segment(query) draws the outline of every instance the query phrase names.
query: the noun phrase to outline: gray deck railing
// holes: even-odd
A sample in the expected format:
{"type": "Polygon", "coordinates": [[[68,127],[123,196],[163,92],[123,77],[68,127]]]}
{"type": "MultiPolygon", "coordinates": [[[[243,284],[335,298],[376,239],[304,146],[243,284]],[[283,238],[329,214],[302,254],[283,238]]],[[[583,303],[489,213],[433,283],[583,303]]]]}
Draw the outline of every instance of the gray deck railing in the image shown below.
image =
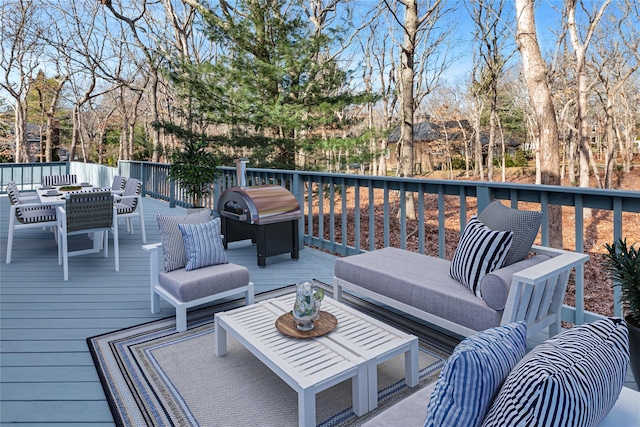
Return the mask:
{"type": "MultiPolygon", "coordinates": [[[[306,218],[299,224],[302,243],[343,255],[350,255],[390,245],[406,248],[409,238],[419,253],[427,253],[427,242],[433,239],[432,233],[437,232],[437,256],[446,257],[446,237],[457,239],[471,212],[479,211],[494,199],[505,200],[513,207],[519,207],[523,203],[534,203],[543,213],[540,243],[548,246],[549,238],[548,216],[549,206],[558,205],[573,212],[574,222],[570,231],[565,223],[565,249],[585,252],[585,230],[585,211],[597,208],[600,220],[612,222],[612,235],[603,237],[607,243],[624,236],[625,223],[637,222],[640,211],[640,192],[492,182],[415,179],[300,171],[257,169],[247,169],[249,185],[278,184],[288,188],[300,202],[306,218]],[[407,221],[404,203],[398,203],[408,192],[415,196],[417,221],[407,221]],[[447,224],[452,216],[457,226],[453,230],[447,224]],[[380,228],[382,232],[380,239],[375,234],[380,228]],[[360,237],[368,234],[366,242],[360,237]],[[569,235],[573,241],[566,241],[569,235]]],[[[120,161],[116,173],[143,180],[145,195],[167,201],[172,205],[188,206],[184,191],[175,183],[167,179],[168,164],[120,161]]],[[[575,307],[564,306],[563,320],[578,324],[594,320],[600,316],[584,310],[584,270],[579,268],[575,276],[575,307]]],[[[21,165],[0,165],[0,182],[3,190],[8,180],[20,176],[25,188],[34,188],[40,181],[27,182],[29,177],[38,178],[45,169],[49,175],[49,164],[21,165]]],[[[205,200],[208,207],[215,209],[215,202],[223,190],[236,184],[235,168],[221,168],[222,174],[220,181],[214,184],[212,195],[205,200]]],[[[617,287],[614,291],[614,316],[622,316],[622,308],[619,302],[619,292],[617,287]]],[[[71,165],[72,173],[84,174],[71,165]]],[[[83,181],[92,178],[79,176],[83,181]]],[[[66,168],[58,173],[69,173],[66,168]]]]}

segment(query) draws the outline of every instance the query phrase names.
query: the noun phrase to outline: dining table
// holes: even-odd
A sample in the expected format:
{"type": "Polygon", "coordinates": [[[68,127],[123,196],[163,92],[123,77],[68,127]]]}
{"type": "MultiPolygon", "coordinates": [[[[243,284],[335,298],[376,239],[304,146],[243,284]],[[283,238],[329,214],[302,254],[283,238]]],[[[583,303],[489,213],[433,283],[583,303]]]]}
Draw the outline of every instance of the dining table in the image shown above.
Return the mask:
{"type": "MultiPolygon", "coordinates": [[[[52,205],[53,204],[65,204],[65,195],[70,192],[92,191],[97,188],[92,185],[91,183],[83,183],[77,184],[51,185],[43,185],[35,189],[38,196],[40,203],[52,205]]],[[[103,189],[106,191],[110,191],[110,189],[103,189]]]]}

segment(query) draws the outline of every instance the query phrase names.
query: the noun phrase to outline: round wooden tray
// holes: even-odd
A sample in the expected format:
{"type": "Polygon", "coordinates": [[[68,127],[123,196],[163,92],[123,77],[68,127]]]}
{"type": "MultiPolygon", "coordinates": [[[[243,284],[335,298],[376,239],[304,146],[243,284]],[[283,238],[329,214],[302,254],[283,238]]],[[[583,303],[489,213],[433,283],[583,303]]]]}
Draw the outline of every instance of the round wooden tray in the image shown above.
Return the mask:
{"type": "Polygon", "coordinates": [[[316,337],[324,335],[332,331],[337,325],[337,320],[335,316],[330,313],[321,310],[319,319],[314,322],[314,328],[308,331],[304,331],[298,330],[292,314],[290,312],[283,315],[278,318],[275,323],[277,329],[284,334],[291,337],[303,339],[316,337]]]}

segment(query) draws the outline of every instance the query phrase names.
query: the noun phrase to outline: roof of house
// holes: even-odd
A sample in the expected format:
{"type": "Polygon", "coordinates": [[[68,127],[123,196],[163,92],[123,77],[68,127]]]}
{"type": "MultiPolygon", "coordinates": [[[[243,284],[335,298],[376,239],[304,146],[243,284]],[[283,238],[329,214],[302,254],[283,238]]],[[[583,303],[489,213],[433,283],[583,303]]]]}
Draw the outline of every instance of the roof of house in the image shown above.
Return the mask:
{"type": "MultiPolygon", "coordinates": [[[[471,132],[472,130],[470,125],[467,120],[457,120],[434,122],[427,120],[413,125],[414,137],[414,142],[426,142],[443,139],[455,140],[463,138],[462,137],[461,127],[467,131],[471,132]]],[[[398,142],[400,138],[400,126],[396,126],[391,131],[388,138],[388,142],[398,142]]]]}

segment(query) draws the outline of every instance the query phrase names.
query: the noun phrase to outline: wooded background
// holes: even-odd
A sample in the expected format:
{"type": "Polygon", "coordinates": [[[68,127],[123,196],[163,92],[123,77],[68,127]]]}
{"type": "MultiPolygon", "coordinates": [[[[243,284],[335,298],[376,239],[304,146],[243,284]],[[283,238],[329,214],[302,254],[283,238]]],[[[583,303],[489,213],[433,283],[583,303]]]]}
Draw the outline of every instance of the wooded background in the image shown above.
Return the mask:
{"type": "Polygon", "coordinates": [[[512,140],[537,168],[539,183],[557,184],[563,175],[576,185],[610,187],[614,168],[631,169],[640,131],[640,7],[636,0],[572,0],[543,2],[531,0],[398,0],[363,1],[351,0],[98,0],[4,0],[0,7],[0,137],[2,162],[56,161],[59,147],[67,149],[72,159],[114,165],[119,159],[165,161],[187,141],[205,141],[225,166],[236,156],[250,156],[251,166],[335,171],[349,169],[368,174],[413,176],[415,167],[414,124],[427,121],[443,129],[426,148],[438,155],[443,169],[461,168],[476,179],[504,180],[504,167],[514,160],[506,151],[507,142],[512,140]],[[401,133],[398,142],[390,145],[388,137],[394,128],[401,133]],[[454,137],[448,133],[446,123],[460,123],[454,137]],[[388,149],[394,150],[396,164],[387,165],[388,149]]]}

